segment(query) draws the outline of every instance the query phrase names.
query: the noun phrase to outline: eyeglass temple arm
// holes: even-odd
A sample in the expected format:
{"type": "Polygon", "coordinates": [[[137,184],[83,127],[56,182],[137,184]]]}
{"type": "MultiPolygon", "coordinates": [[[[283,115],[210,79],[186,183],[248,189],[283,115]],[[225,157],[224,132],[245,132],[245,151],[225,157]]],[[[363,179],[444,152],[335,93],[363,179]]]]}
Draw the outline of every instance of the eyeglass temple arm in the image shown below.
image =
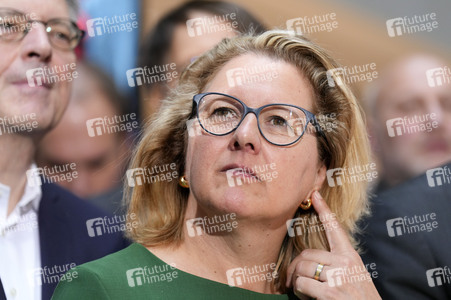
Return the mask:
{"type": "Polygon", "coordinates": [[[193,98],[192,104],[193,103],[191,114],[190,113],[189,119],[191,119],[197,116],[197,101],[196,96],[197,96],[196,94],[193,98]]]}
{"type": "Polygon", "coordinates": [[[310,121],[315,128],[316,132],[323,138],[328,146],[329,146],[329,142],[325,134],[315,116],[315,115],[312,114],[310,120],[310,121]]]}

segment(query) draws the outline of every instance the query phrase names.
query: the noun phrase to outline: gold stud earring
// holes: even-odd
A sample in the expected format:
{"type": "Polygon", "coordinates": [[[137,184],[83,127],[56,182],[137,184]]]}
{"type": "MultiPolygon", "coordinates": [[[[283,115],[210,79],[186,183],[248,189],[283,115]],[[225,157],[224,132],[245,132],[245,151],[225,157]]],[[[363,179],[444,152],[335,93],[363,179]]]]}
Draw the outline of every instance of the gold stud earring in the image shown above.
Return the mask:
{"type": "Polygon", "coordinates": [[[302,202],[299,206],[304,210],[306,210],[310,209],[310,208],[312,204],[312,202],[310,198],[308,198],[307,201],[307,203],[302,202]]]}
{"type": "Polygon", "coordinates": [[[184,175],[180,177],[179,181],[179,185],[184,188],[189,188],[189,183],[187,179],[186,180],[186,175],[184,175]]]}

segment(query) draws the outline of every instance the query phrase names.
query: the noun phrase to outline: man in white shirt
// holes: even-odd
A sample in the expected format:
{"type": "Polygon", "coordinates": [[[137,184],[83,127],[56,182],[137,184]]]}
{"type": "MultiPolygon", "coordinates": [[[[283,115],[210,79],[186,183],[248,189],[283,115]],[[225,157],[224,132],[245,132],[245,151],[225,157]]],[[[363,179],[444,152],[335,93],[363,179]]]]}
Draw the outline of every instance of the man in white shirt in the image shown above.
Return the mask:
{"type": "Polygon", "coordinates": [[[93,237],[87,233],[87,221],[106,215],[102,212],[44,179],[47,170],[37,169],[33,160],[37,144],[45,134],[57,124],[65,110],[70,96],[71,84],[70,75],[75,75],[76,58],[73,50],[84,35],[75,23],[77,7],[74,0],[0,0],[0,222],[0,299],[49,299],[56,285],[70,267],[101,257],[122,248],[126,245],[120,233],[93,237]]]}

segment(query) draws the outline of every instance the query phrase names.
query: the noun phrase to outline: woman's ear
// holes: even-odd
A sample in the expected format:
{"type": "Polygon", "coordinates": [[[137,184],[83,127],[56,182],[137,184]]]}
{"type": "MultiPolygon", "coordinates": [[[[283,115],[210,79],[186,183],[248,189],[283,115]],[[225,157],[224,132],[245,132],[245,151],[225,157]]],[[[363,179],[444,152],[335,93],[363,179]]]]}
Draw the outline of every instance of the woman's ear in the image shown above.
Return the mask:
{"type": "Polygon", "coordinates": [[[326,178],[326,170],[327,172],[326,166],[322,163],[321,163],[318,168],[316,174],[315,181],[313,187],[314,190],[320,190],[323,185],[326,178]]]}
{"type": "Polygon", "coordinates": [[[327,172],[326,166],[322,163],[321,163],[318,168],[316,172],[316,175],[314,183],[312,189],[308,194],[306,199],[311,199],[314,192],[315,191],[319,191],[321,188],[326,178],[326,170],[327,172]]]}

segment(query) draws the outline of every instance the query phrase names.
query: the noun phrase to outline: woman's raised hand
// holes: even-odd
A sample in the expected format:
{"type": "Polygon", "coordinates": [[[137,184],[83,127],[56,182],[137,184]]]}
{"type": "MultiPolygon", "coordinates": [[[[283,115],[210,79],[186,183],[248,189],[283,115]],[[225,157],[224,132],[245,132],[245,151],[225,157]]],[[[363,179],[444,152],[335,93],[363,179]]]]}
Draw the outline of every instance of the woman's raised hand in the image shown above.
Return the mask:
{"type": "Polygon", "coordinates": [[[330,251],[314,249],[307,249],[301,252],[291,263],[288,269],[287,287],[293,286],[294,293],[299,297],[303,294],[318,299],[381,299],[372,281],[371,277],[357,252],[353,248],[345,232],[318,191],[313,193],[312,202],[314,207],[323,223],[328,241],[330,246],[330,251]]]}

